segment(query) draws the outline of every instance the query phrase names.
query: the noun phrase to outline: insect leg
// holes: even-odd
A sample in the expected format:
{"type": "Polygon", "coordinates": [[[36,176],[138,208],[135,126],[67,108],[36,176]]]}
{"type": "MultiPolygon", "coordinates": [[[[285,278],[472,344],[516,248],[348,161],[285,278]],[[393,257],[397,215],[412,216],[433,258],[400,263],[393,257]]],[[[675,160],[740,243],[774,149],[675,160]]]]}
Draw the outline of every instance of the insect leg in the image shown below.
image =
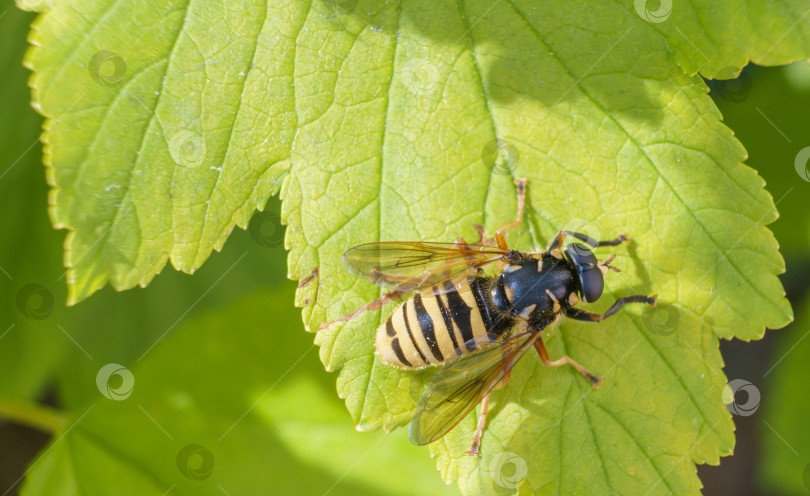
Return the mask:
{"type": "Polygon", "coordinates": [[[650,297],[642,295],[634,295],[617,299],[615,303],[603,314],[598,314],[575,308],[570,308],[566,310],[566,316],[573,319],[578,320],[592,322],[600,322],[614,314],[626,303],[646,303],[655,306],[657,295],[650,297]]]}
{"type": "Polygon", "coordinates": [[[623,232],[618,237],[612,240],[604,240],[598,241],[584,234],[570,231],[560,231],[553,239],[548,249],[549,252],[560,247],[567,236],[571,236],[590,245],[595,248],[602,246],[615,246],[620,244],[625,241],[631,241],[623,232]]]}
{"type": "Polygon", "coordinates": [[[366,311],[379,309],[387,303],[391,301],[399,298],[409,291],[393,291],[376,299],[340,318],[329,322],[323,323],[318,330],[323,330],[335,323],[340,322],[345,322],[366,311]]]}
{"type": "Polygon", "coordinates": [[[521,226],[525,208],[525,198],[527,179],[515,179],[514,182],[517,187],[517,198],[518,210],[516,219],[513,221],[503,225],[495,232],[495,240],[500,249],[508,249],[505,236],[505,230],[518,228],[521,226]]]}
{"type": "Polygon", "coordinates": [[[534,345],[544,365],[551,367],[558,367],[567,364],[573,367],[585,377],[590,380],[595,388],[597,389],[602,379],[592,374],[586,369],[575,361],[566,355],[556,360],[552,361],[549,356],[541,337],[539,337],[534,341],[534,345]]]}
{"type": "Polygon", "coordinates": [[[471,244],[467,242],[466,241],[463,237],[460,237],[456,239],[455,244],[460,245],[460,247],[467,249],[471,249],[471,244]]]}
{"type": "Polygon", "coordinates": [[[471,447],[465,452],[468,454],[477,457],[481,456],[480,455],[479,447],[486,423],[486,417],[488,409],[490,395],[488,392],[484,397],[481,403],[481,412],[478,418],[478,422],[477,427],[473,435],[473,439],[471,447]]]}
{"type": "Polygon", "coordinates": [[[496,245],[496,240],[485,235],[485,231],[483,226],[479,224],[474,224],[473,227],[479,235],[479,241],[474,244],[485,245],[496,245]]]}
{"type": "MultiPolygon", "coordinates": [[[[483,399],[481,405],[481,412],[479,416],[476,431],[474,432],[472,445],[466,453],[479,458],[480,454],[479,447],[486,423],[486,418],[489,403],[490,393],[487,393],[483,399]]],[[[493,389],[498,389],[504,386],[510,382],[512,368],[510,367],[505,373],[498,383],[493,389]]],[[[506,359],[508,354],[504,353],[503,357],[506,359]]]]}
{"type": "MultiPolygon", "coordinates": [[[[474,250],[478,247],[477,245],[481,244],[480,239],[478,242],[471,244],[466,241],[463,237],[456,238],[455,244],[459,246],[459,248],[472,252],[474,250]]],[[[477,258],[471,253],[466,257],[471,260],[475,260],[477,258]]]]}
{"type": "Polygon", "coordinates": [[[514,182],[517,187],[517,198],[518,212],[515,220],[503,225],[498,231],[504,231],[508,229],[512,229],[519,228],[522,224],[522,219],[524,214],[526,186],[528,181],[527,179],[515,179],[514,182]]]}
{"type": "Polygon", "coordinates": [[[604,267],[603,272],[604,274],[607,270],[611,270],[615,272],[621,272],[621,270],[615,266],[609,265],[616,257],[615,253],[608,258],[608,259],[604,261],[602,260],[598,260],[598,266],[604,267]]]}

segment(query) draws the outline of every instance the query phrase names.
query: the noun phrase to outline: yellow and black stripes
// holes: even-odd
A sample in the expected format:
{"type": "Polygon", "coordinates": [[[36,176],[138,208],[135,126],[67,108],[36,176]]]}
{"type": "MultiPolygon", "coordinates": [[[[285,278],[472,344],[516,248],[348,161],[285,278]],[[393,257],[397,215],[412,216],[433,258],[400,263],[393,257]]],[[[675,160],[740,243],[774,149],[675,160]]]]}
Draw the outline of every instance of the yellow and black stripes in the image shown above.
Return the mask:
{"type": "Polygon", "coordinates": [[[488,333],[499,334],[513,325],[513,318],[496,314],[488,294],[489,279],[471,276],[454,287],[447,285],[442,293],[434,286],[431,291],[417,293],[397,308],[377,332],[377,350],[382,360],[391,364],[407,368],[419,368],[432,365],[440,365],[449,359],[476,350],[477,344],[492,337],[488,333]]]}
{"type": "MultiPolygon", "coordinates": [[[[418,293],[413,296],[411,303],[424,339],[436,361],[441,362],[445,360],[436,338],[436,330],[434,326],[432,317],[427,311],[422,299],[422,295],[418,293]]],[[[436,298],[432,294],[431,298],[436,298]]]]}

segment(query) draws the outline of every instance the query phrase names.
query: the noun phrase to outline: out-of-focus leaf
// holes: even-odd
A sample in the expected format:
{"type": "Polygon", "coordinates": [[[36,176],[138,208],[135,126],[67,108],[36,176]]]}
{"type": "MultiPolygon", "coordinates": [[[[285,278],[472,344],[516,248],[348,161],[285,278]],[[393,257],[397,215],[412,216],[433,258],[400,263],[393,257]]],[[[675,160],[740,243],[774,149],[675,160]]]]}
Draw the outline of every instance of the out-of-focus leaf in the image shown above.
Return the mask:
{"type": "Polygon", "coordinates": [[[771,226],[782,251],[788,259],[807,256],[810,245],[810,212],[807,207],[807,198],[810,193],[810,173],[806,172],[810,163],[810,139],[807,133],[807,112],[801,109],[810,109],[810,66],[805,60],[780,69],[766,69],[750,65],[736,80],[711,82],[711,93],[723,115],[724,120],[746,146],[749,154],[748,164],[755,168],[764,179],[780,213],[780,218],[771,226]]]}
{"type": "Polygon", "coordinates": [[[759,454],[760,466],[758,477],[762,486],[782,494],[804,494],[810,490],[810,439],[807,435],[807,420],[810,416],[810,395],[805,394],[807,378],[810,374],[810,339],[806,339],[810,331],[810,296],[797,309],[797,321],[789,326],[773,351],[773,364],[766,372],[769,394],[761,398],[761,409],[757,414],[763,421],[757,426],[761,437],[762,448],[759,454]]]}
{"type": "Polygon", "coordinates": [[[23,54],[27,47],[26,34],[33,15],[18,11],[11,0],[0,0],[0,47],[0,72],[3,76],[0,80],[0,209],[4,214],[0,216],[0,328],[0,399],[30,399],[36,397],[68,347],[53,331],[60,332],[52,324],[64,314],[64,285],[55,280],[61,273],[61,244],[64,236],[51,228],[47,218],[47,191],[38,140],[42,119],[37,116],[28,103],[30,97],[26,82],[29,73],[22,67],[23,54]]]}
{"type": "Polygon", "coordinates": [[[278,494],[378,494],[382,495],[447,494],[451,491],[436,478],[418,476],[433,473],[432,463],[400,433],[358,435],[348,422],[348,418],[304,333],[296,310],[290,305],[295,291],[289,286],[284,289],[261,291],[213,313],[207,312],[177,329],[141,361],[109,368],[99,361],[97,372],[77,372],[84,389],[82,406],[70,401],[73,422],[64,433],[57,432],[51,447],[35,465],[22,491],[24,496],[62,494],[106,495],[110,493],[140,495],[187,494],[253,494],[271,491],[278,494]]]}

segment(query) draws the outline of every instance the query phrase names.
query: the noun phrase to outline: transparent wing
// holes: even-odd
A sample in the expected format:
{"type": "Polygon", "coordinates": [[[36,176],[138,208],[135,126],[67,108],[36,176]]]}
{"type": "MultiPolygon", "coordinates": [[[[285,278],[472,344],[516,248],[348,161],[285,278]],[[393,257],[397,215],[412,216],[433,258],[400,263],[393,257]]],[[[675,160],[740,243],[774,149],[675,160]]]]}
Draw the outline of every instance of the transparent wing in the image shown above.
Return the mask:
{"type": "Polygon", "coordinates": [[[493,344],[482,351],[467,355],[447,365],[436,374],[421,398],[409,426],[409,438],[414,444],[421,445],[428,444],[442,437],[463,419],[500,381],[531,346],[540,333],[522,333],[493,344]]]}
{"type": "Polygon", "coordinates": [[[469,270],[481,267],[502,259],[510,251],[490,246],[449,243],[397,242],[379,242],[359,245],[345,252],[343,256],[343,265],[355,276],[368,279],[380,286],[394,290],[405,291],[413,291],[436,285],[439,293],[451,289],[452,285],[441,285],[446,281],[465,275],[469,270]]]}

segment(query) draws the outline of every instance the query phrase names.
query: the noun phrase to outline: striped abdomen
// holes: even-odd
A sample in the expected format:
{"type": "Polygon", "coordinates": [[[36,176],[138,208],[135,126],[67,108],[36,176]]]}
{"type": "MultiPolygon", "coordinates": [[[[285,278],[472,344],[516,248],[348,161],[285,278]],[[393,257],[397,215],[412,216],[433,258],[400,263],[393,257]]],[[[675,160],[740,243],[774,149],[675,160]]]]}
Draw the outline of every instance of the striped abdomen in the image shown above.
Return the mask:
{"type": "Polygon", "coordinates": [[[417,293],[399,306],[377,331],[376,346],[381,359],[390,364],[407,368],[419,368],[432,365],[439,365],[450,359],[475,349],[475,344],[487,339],[487,333],[500,334],[513,326],[513,317],[496,312],[488,293],[490,279],[470,276],[455,288],[444,293],[435,294],[437,288],[417,293]]]}

